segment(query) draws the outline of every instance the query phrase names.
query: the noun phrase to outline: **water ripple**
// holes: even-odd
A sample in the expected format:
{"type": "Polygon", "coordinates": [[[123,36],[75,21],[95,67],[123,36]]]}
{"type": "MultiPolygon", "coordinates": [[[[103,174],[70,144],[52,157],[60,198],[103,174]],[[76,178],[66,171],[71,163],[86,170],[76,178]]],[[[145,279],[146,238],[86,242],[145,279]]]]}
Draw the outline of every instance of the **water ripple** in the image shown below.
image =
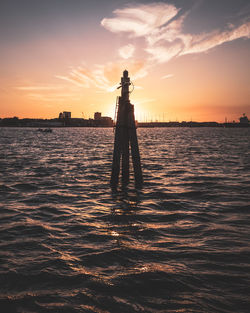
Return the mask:
{"type": "Polygon", "coordinates": [[[52,134],[44,134],[31,129],[0,128],[1,151],[0,156],[0,309],[5,313],[32,312],[106,312],[115,312],[249,312],[250,263],[249,227],[250,201],[250,134],[249,129],[192,128],[188,129],[138,129],[145,184],[141,191],[133,190],[133,184],[126,190],[110,191],[109,183],[113,144],[113,134],[111,129],[75,128],[53,129],[52,134]]]}

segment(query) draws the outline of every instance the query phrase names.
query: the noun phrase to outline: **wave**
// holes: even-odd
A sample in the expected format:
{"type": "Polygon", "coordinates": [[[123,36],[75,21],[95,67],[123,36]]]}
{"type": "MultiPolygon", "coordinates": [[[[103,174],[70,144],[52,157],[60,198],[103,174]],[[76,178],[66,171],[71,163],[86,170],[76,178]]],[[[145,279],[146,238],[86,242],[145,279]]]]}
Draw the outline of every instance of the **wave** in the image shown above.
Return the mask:
{"type": "Polygon", "coordinates": [[[36,132],[10,128],[5,130],[0,142],[5,153],[1,153],[0,219],[0,306],[3,313],[39,312],[113,312],[248,312],[248,297],[250,281],[249,217],[250,189],[248,152],[250,132],[245,129],[243,133],[226,129],[137,129],[142,159],[144,179],[143,189],[139,191],[133,188],[133,177],[128,189],[111,192],[109,184],[112,156],[113,134],[111,129],[54,129],[52,137],[40,136],[36,132]]]}

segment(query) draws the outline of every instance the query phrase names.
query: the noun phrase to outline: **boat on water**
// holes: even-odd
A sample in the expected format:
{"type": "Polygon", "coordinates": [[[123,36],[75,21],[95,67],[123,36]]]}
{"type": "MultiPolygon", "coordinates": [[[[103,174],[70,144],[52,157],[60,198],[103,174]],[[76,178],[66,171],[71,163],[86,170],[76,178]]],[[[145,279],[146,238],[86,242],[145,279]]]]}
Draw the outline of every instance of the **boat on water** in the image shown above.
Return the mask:
{"type": "Polygon", "coordinates": [[[45,129],[39,128],[38,131],[46,133],[52,133],[52,129],[51,128],[47,128],[45,129]]]}

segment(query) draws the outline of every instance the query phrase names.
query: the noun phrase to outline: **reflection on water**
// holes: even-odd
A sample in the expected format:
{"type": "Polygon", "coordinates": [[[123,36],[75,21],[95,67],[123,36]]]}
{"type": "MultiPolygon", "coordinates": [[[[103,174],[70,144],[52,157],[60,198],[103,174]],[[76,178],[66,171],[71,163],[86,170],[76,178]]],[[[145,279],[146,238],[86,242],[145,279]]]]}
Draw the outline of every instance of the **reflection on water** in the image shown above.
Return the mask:
{"type": "Polygon", "coordinates": [[[138,243],[131,240],[135,235],[141,225],[141,223],[136,222],[136,215],[140,209],[139,205],[140,203],[140,192],[137,190],[135,190],[128,192],[128,190],[123,190],[117,193],[112,192],[112,198],[114,202],[114,206],[111,210],[111,214],[110,218],[108,222],[108,231],[116,240],[117,247],[128,248],[132,245],[134,246],[138,243]]]}
{"type": "Polygon", "coordinates": [[[250,191],[250,129],[193,128],[189,129],[138,129],[145,184],[141,191],[134,190],[132,182],[128,189],[111,192],[109,185],[113,147],[113,129],[72,129],[56,129],[51,133],[43,133],[30,129],[8,129],[0,128],[0,204],[0,307],[3,312],[173,312],[248,312],[248,300],[250,280],[249,215],[250,191]]]}

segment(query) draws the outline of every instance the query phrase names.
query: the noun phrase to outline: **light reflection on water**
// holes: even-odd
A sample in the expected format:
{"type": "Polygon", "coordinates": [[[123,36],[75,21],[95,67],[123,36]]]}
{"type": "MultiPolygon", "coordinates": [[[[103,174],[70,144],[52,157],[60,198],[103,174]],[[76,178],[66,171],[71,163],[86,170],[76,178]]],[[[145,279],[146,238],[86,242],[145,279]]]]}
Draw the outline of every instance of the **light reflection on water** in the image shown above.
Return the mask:
{"type": "Polygon", "coordinates": [[[34,129],[13,129],[1,128],[0,133],[0,166],[1,170],[0,193],[2,207],[0,213],[0,306],[7,312],[204,312],[247,312],[250,280],[249,216],[250,191],[250,129],[193,128],[189,129],[138,129],[145,184],[141,191],[134,190],[132,182],[127,190],[112,193],[109,187],[113,145],[113,129],[74,128],[56,129],[50,134],[38,132],[34,129]]]}

